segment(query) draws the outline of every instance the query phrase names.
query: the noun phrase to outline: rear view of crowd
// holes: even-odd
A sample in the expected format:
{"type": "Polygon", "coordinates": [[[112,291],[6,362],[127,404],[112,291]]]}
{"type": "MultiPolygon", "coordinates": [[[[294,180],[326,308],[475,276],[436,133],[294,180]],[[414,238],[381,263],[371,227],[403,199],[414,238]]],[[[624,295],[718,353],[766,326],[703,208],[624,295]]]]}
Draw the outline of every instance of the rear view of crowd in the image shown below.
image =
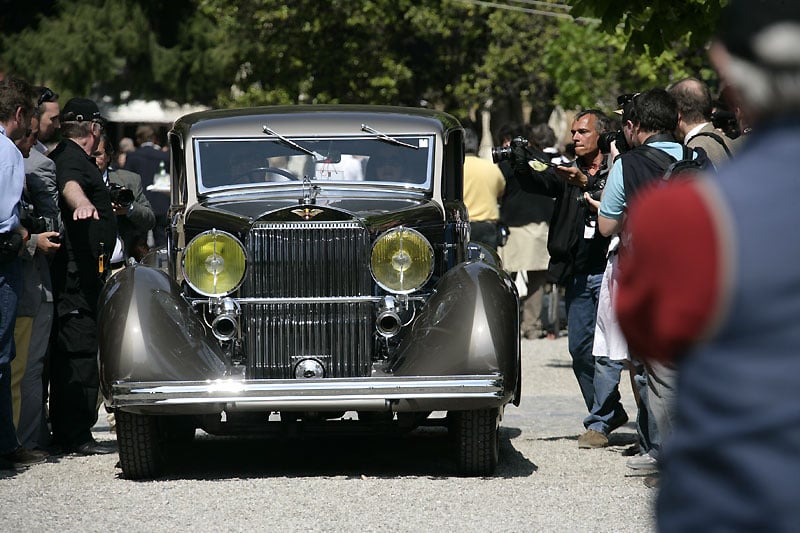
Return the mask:
{"type": "Polygon", "coordinates": [[[588,413],[577,446],[586,449],[608,447],[610,433],[628,421],[618,393],[622,370],[630,369],[637,406],[637,444],[625,452],[629,468],[651,472],[644,484],[659,488],[658,521],[661,531],[795,531],[799,522],[797,478],[800,474],[800,409],[796,400],[800,381],[799,275],[800,243],[792,231],[800,180],[792,162],[800,137],[800,5],[779,0],[732,0],[723,12],[718,35],[709,52],[731,107],[722,114],[704,82],[694,78],[618,98],[620,128],[610,128],[611,120],[597,109],[578,112],[571,128],[576,159],[570,164],[545,165],[542,154],[528,143],[512,144],[513,187],[554,200],[547,241],[550,277],[566,287],[569,347],[574,370],[588,413]],[[712,121],[726,113],[737,118],[735,130],[712,121]]]}
{"type": "Polygon", "coordinates": [[[142,189],[141,176],[130,172],[124,174],[108,168],[111,152],[109,141],[104,136],[105,121],[94,101],[83,98],[71,98],[61,110],[57,93],[46,87],[33,87],[23,79],[11,77],[0,81],[0,468],[23,468],[45,461],[51,453],[103,454],[115,452],[114,443],[97,442],[90,431],[97,418],[99,387],[97,356],[97,304],[100,291],[111,270],[120,266],[129,257],[138,258],[156,219],[142,189]],[[49,151],[47,145],[59,128],[61,141],[49,151]]]}

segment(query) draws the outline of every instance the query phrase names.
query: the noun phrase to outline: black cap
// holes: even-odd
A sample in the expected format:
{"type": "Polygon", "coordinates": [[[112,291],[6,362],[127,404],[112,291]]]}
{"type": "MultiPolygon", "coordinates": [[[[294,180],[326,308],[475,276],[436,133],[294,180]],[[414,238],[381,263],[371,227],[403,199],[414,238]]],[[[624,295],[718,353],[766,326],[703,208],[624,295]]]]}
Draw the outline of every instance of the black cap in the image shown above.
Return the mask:
{"type": "Polygon", "coordinates": [[[97,105],[94,101],[84,98],[72,98],[64,106],[60,114],[60,120],[65,122],[74,121],[101,121],[105,122],[105,118],[101,114],[97,105]]]}
{"type": "Polygon", "coordinates": [[[731,0],[728,5],[722,12],[719,23],[719,40],[732,55],[769,67],[777,68],[800,67],[800,3],[796,0],[731,0]]]}

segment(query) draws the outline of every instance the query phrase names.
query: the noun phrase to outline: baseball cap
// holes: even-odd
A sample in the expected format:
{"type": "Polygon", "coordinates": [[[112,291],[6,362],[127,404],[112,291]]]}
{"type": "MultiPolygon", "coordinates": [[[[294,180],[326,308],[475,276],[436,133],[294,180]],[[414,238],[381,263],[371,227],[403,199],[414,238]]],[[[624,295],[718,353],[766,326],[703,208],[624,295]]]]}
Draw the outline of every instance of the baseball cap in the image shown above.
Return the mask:
{"type": "Polygon", "coordinates": [[[732,55],[766,66],[775,68],[800,67],[800,3],[795,0],[731,0],[720,15],[718,39],[732,55]]]}
{"type": "Polygon", "coordinates": [[[105,122],[106,120],[101,114],[97,105],[94,101],[86,98],[71,98],[65,105],[61,111],[60,116],[60,120],[64,122],[75,121],[96,121],[105,122]]]}
{"type": "Polygon", "coordinates": [[[624,115],[626,111],[630,111],[630,105],[632,102],[640,93],[628,93],[617,96],[617,105],[620,107],[614,111],[614,113],[618,115],[624,115]]]}

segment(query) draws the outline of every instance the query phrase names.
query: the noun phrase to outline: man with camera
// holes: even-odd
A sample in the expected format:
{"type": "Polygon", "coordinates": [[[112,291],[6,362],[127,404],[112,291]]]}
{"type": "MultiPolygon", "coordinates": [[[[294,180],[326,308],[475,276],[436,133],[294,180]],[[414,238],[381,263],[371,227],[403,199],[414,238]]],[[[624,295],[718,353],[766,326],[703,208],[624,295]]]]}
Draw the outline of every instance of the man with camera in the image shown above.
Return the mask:
{"type": "Polygon", "coordinates": [[[678,108],[678,124],[676,130],[676,136],[687,146],[691,148],[701,147],[717,169],[732,157],[737,148],[739,143],[714,127],[712,123],[712,101],[708,87],[705,83],[698,79],[689,77],[678,81],[667,90],[676,101],[678,108]]]}
{"type": "Polygon", "coordinates": [[[93,155],[105,182],[109,186],[113,207],[117,218],[118,234],[114,251],[110,261],[112,269],[118,268],[126,258],[132,257],[138,261],[148,252],[147,239],[147,233],[155,226],[155,216],[143,189],[141,177],[137,174],[123,169],[110,169],[110,163],[113,159],[114,153],[113,145],[105,134],[102,134],[98,146],[93,155]]]}
{"type": "Polygon", "coordinates": [[[583,421],[586,431],[578,440],[579,448],[597,448],[607,446],[609,433],[627,422],[628,417],[620,401],[618,386],[622,363],[601,358],[595,358],[592,351],[600,285],[606,262],[606,255],[609,239],[597,233],[596,211],[584,200],[584,191],[597,195],[604,186],[608,170],[607,157],[598,146],[600,135],[608,129],[608,118],[598,110],[586,110],[577,114],[571,128],[577,159],[573,166],[550,166],[531,159],[530,154],[522,143],[512,143],[512,162],[523,190],[548,196],[555,200],[548,237],[549,273],[560,284],[566,286],[565,302],[567,310],[569,350],[573,361],[572,366],[589,414],[583,421]]]}
{"type": "MultiPolygon", "coordinates": [[[[656,88],[630,97],[623,107],[622,128],[625,143],[629,148],[616,159],[609,173],[608,181],[602,195],[602,203],[592,202],[599,208],[598,223],[599,231],[605,236],[620,235],[619,248],[614,248],[609,256],[609,278],[614,285],[621,274],[617,265],[617,254],[624,253],[627,238],[623,224],[627,209],[640,191],[661,183],[672,161],[682,161],[690,158],[709,164],[704,152],[686,149],[672,136],[678,124],[678,112],[676,100],[665,90],[656,88]],[[664,153],[670,157],[660,159],[664,153]]],[[[650,362],[645,364],[646,392],[642,397],[647,414],[652,414],[660,442],[671,432],[674,395],[674,371],[671,367],[650,362]]],[[[655,470],[658,450],[650,449],[628,461],[628,466],[635,469],[646,467],[655,470]]],[[[602,338],[606,345],[625,344],[618,329],[605,328],[608,333],[602,338]]],[[[605,308],[601,309],[599,321],[608,320],[609,325],[617,319],[611,308],[612,297],[604,301],[605,308]]],[[[634,352],[633,357],[641,355],[634,352]]]]}
{"type": "Polygon", "coordinates": [[[114,452],[115,448],[95,441],[90,430],[96,421],[99,381],[97,358],[97,305],[100,291],[106,278],[117,235],[116,220],[109,191],[91,155],[96,150],[105,122],[95,102],[84,98],[73,98],[64,105],[60,116],[62,140],[49,156],[56,162],[56,177],[59,189],[62,217],[66,229],[62,245],[55,257],[52,268],[56,305],[56,324],[51,361],[50,415],[54,443],[66,451],[85,455],[114,452]]]}
{"type": "Polygon", "coordinates": [[[800,132],[800,3],[777,0],[731,0],[723,11],[709,55],[720,76],[740,98],[742,110],[754,126],[732,164],[701,180],[674,180],[664,187],[641,193],[630,210],[626,226],[632,245],[620,259],[622,268],[617,306],[620,322],[632,347],[639,347],[655,360],[673,362],[679,370],[676,424],[663,456],[663,471],[656,509],[658,531],[794,531],[800,523],[800,460],[800,370],[798,317],[800,313],[800,240],[794,235],[800,173],[795,169],[800,132]]]}

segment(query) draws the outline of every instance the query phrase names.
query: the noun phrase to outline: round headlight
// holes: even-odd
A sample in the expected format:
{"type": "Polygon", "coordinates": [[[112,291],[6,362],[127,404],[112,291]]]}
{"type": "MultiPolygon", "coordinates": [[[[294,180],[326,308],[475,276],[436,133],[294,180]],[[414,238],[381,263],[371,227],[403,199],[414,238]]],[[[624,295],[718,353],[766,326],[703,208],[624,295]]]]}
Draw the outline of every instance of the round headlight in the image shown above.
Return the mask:
{"type": "Polygon", "coordinates": [[[243,245],[231,234],[216,230],[212,230],[198,235],[189,242],[185,249],[183,259],[183,270],[184,278],[192,289],[205,296],[225,296],[236,290],[242,282],[246,266],[246,255],[243,245]]]}
{"type": "Polygon", "coordinates": [[[391,292],[398,293],[409,293],[423,286],[431,276],[433,269],[433,248],[425,237],[415,230],[407,228],[399,227],[388,231],[379,237],[373,245],[371,257],[371,269],[373,277],[379,286],[391,292]]]}

